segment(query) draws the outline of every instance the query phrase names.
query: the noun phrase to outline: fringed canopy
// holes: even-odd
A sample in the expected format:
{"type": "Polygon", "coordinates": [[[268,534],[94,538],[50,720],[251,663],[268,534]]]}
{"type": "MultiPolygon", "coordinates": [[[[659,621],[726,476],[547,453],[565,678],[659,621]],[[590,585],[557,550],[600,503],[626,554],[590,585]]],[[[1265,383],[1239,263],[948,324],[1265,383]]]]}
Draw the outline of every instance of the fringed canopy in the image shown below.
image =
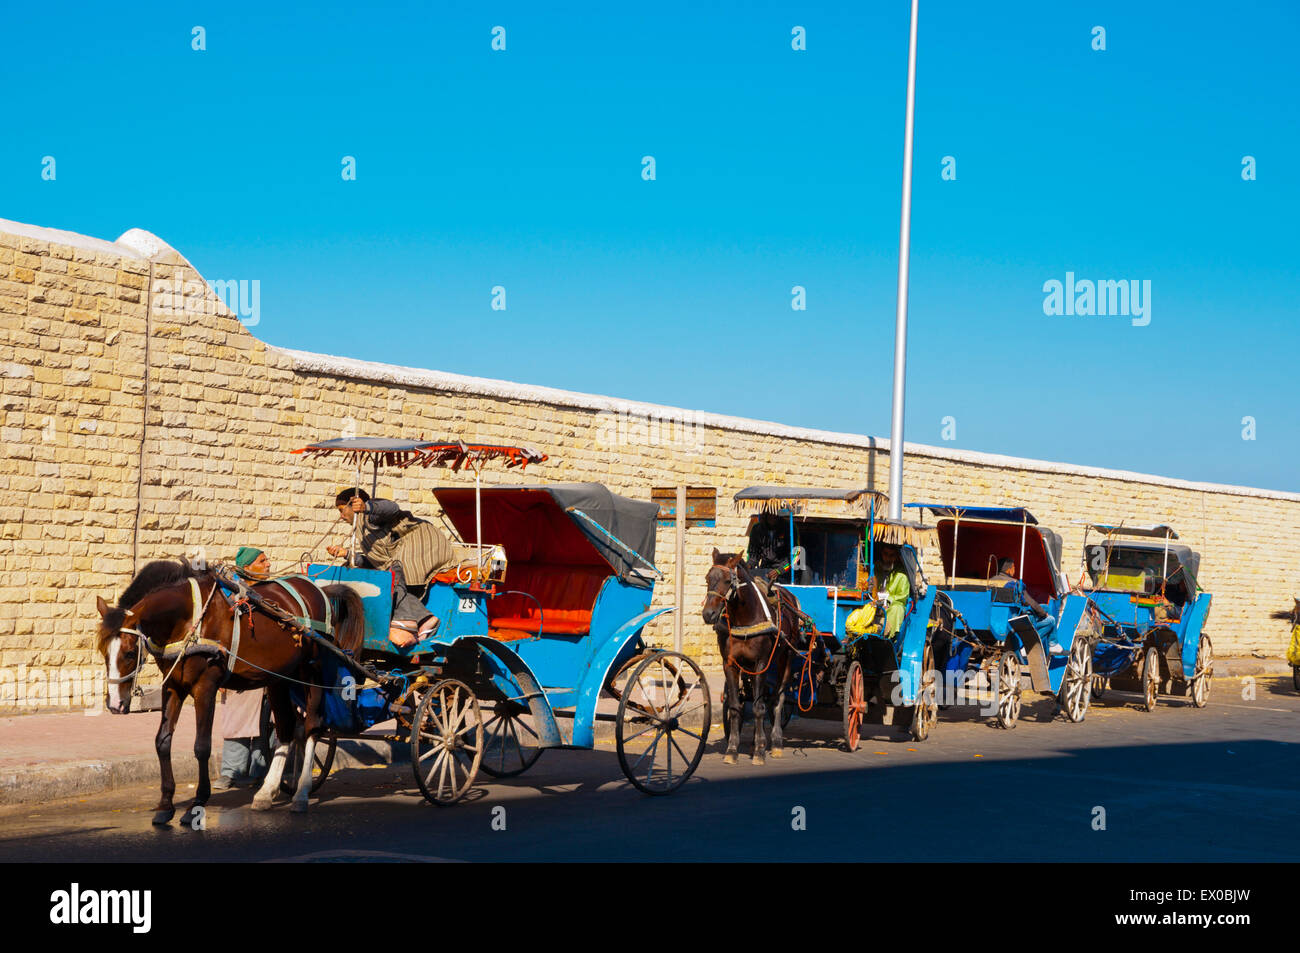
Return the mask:
{"type": "Polygon", "coordinates": [[[860,505],[864,513],[869,502],[874,501],[877,512],[888,503],[886,494],[874,490],[849,488],[831,489],[773,486],[753,486],[738,492],[733,499],[737,512],[746,513],[779,514],[788,512],[796,514],[802,513],[808,503],[821,502],[837,503],[846,509],[860,505]]]}
{"type": "Polygon", "coordinates": [[[916,549],[920,549],[938,540],[934,527],[928,527],[915,523],[877,518],[872,527],[872,538],[879,543],[894,545],[909,545],[916,549]]]}

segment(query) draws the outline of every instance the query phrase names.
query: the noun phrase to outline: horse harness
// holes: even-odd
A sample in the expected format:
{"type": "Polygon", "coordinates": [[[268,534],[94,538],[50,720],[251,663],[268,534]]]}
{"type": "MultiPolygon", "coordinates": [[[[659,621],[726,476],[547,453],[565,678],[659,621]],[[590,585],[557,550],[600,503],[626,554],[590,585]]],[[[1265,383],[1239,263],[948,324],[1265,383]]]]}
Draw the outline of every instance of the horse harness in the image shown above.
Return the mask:
{"type": "MultiPolygon", "coordinates": [[[[294,631],[295,640],[301,645],[302,629],[311,629],[333,637],[333,609],[328,598],[324,598],[325,621],[318,621],[313,618],[304,598],[289,582],[298,578],[319,589],[315,582],[305,575],[297,574],[265,580],[265,584],[276,586],[290,598],[301,615],[294,615],[258,593],[239,576],[217,573],[212,588],[204,599],[198,580],[193,577],[188,579],[191,589],[192,617],[184,637],[178,641],[158,643],[137,628],[121,627],[120,632],[136,635],[160,664],[172,661],[164,679],[170,676],[182,659],[195,655],[227,655],[226,673],[223,682],[229,679],[238,660],[242,616],[248,614],[250,632],[253,627],[253,610],[260,610],[294,631]],[[215,639],[204,638],[202,631],[202,621],[212,600],[219,590],[232,614],[232,630],[229,648],[215,639]]],[[[125,681],[138,675],[142,660],[138,658],[135,672],[115,680],[125,681]]]]}

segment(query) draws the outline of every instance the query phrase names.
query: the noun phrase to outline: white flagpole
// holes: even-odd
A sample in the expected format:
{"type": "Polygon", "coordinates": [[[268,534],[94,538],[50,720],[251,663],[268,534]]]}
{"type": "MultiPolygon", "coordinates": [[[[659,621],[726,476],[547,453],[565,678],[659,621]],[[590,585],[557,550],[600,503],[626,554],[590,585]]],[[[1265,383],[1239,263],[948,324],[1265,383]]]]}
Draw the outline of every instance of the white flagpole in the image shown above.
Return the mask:
{"type": "Polygon", "coordinates": [[[901,219],[894,362],[892,417],[891,424],[889,516],[894,519],[901,519],[902,502],[903,437],[910,242],[910,226],[915,88],[917,45],[918,0],[912,0],[907,84],[901,219]]]}

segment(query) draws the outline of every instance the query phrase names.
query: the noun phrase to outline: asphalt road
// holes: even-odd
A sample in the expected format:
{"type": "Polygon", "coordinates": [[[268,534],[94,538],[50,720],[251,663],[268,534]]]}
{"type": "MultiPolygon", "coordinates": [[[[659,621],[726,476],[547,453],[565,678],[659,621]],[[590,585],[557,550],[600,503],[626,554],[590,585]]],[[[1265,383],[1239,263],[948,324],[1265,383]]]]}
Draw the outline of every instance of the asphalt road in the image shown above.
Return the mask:
{"type": "Polygon", "coordinates": [[[892,728],[876,726],[853,755],[840,749],[837,724],[795,720],[785,757],[758,768],[749,762],[747,741],[739,766],[723,765],[716,731],[694,780],[670,797],[646,798],[623,782],[611,744],[590,752],[551,751],[523,777],[482,786],[457,807],[439,808],[423,802],[406,766],[347,770],[330,777],[306,816],[291,815],[282,802],[267,814],[250,811],[251,791],[233,791],[213,796],[207,831],[150,827],[156,788],[142,785],[80,800],[0,809],[0,861],[304,860],[358,862],[387,860],[842,861],[1204,861],[1300,861],[1295,811],[1300,774],[1300,700],[1288,678],[1259,678],[1254,700],[1244,699],[1239,679],[1217,679],[1209,708],[1198,711],[1183,699],[1164,699],[1153,714],[1138,709],[1136,696],[1111,694],[1079,725],[1050,720],[1054,705],[1028,693],[1021,724],[1011,732],[991,726],[972,709],[945,710],[930,739],[917,745],[892,728]]]}

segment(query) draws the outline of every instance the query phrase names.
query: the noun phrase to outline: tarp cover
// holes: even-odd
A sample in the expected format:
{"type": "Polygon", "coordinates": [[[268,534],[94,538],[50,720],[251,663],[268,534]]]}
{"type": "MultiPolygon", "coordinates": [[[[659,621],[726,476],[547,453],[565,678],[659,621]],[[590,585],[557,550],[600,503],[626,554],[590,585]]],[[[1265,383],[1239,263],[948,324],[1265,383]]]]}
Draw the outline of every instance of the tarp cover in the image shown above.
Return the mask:
{"type": "MultiPolygon", "coordinates": [[[[591,566],[604,564],[627,583],[644,587],[651,585],[647,563],[653,565],[659,507],[656,503],[621,497],[600,483],[569,483],[518,487],[487,487],[481,488],[483,543],[504,545],[508,560],[539,564],[591,566]],[[608,539],[607,532],[642,557],[638,559],[608,539]],[[601,530],[570,510],[576,509],[597,523],[601,530]]],[[[475,490],[460,487],[435,490],[435,497],[464,542],[475,543],[475,490]]]]}
{"type": "Polygon", "coordinates": [[[974,507],[927,503],[908,503],[907,507],[928,509],[937,517],[958,517],[963,520],[974,519],[1036,524],[1038,520],[1024,507],[974,507]]]}

